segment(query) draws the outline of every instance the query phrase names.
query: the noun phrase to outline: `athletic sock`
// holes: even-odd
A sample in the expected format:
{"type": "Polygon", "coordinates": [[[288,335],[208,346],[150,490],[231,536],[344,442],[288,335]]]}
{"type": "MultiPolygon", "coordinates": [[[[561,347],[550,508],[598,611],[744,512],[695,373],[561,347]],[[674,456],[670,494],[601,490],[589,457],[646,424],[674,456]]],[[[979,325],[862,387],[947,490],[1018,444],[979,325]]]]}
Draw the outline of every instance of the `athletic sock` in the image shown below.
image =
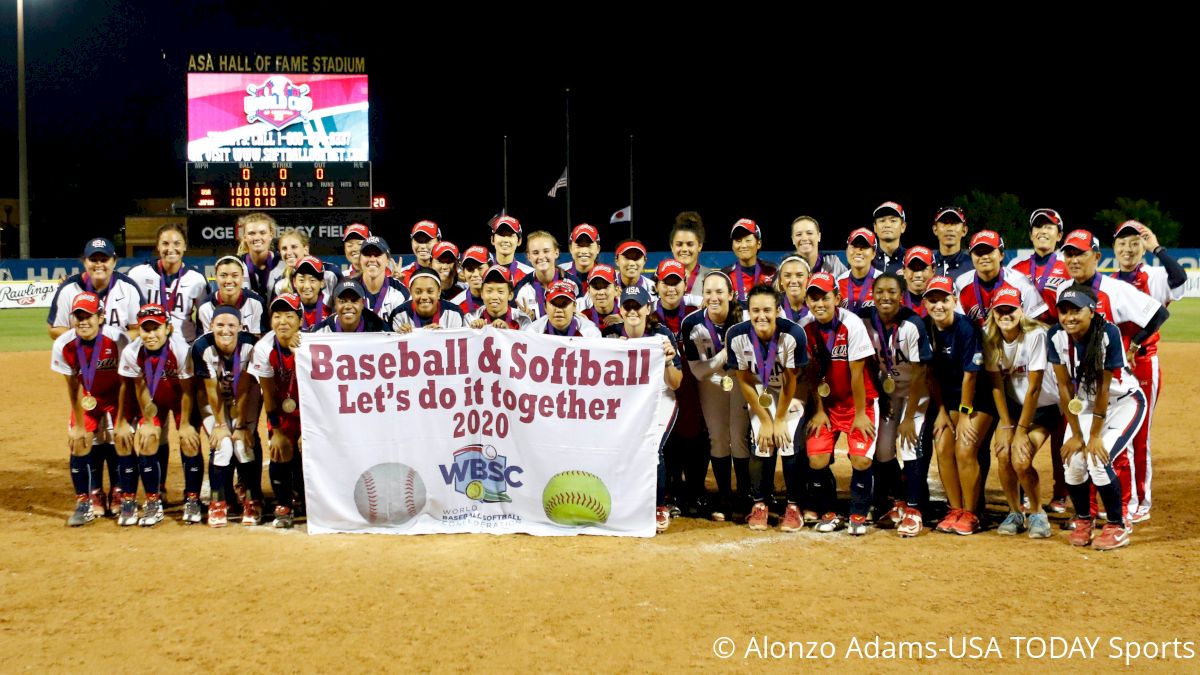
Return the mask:
{"type": "Polygon", "coordinates": [[[1090,481],[1075,485],[1068,484],[1067,487],[1077,517],[1087,518],[1091,518],[1090,493],[1091,483],[1090,481]]]}
{"type": "Polygon", "coordinates": [[[750,458],[733,458],[733,466],[736,479],[736,484],[737,496],[740,498],[749,498],[751,490],[751,481],[749,464],[750,458]]]}
{"type": "Polygon", "coordinates": [[[850,512],[854,515],[866,515],[871,503],[873,488],[873,467],[869,466],[866,470],[853,469],[852,473],[850,490],[851,496],[851,505],[850,512]]]}
{"type": "Polygon", "coordinates": [[[665,455],[661,447],[658,453],[656,487],[656,507],[660,507],[666,505],[667,471],[665,455]]]}
{"type": "Polygon", "coordinates": [[[203,459],[199,452],[189,457],[181,452],[180,455],[184,473],[184,488],[185,494],[194,493],[198,494],[202,487],[204,472],[203,459]]]}
{"type": "Polygon", "coordinates": [[[905,493],[907,505],[914,508],[919,508],[923,501],[922,494],[922,478],[920,474],[920,464],[919,460],[905,462],[903,469],[905,493]]]}
{"type": "Polygon", "coordinates": [[[807,457],[802,454],[794,454],[790,456],[782,456],[780,460],[782,465],[787,501],[802,507],[808,504],[807,491],[807,478],[802,468],[807,466],[807,457]]]}
{"type": "Polygon", "coordinates": [[[227,475],[233,471],[228,471],[229,467],[219,465],[210,458],[209,467],[209,479],[211,498],[212,501],[226,501],[226,495],[233,495],[233,492],[227,491],[226,484],[227,475]]]}
{"type": "Polygon", "coordinates": [[[238,463],[237,468],[238,473],[241,482],[248,492],[250,499],[258,501],[262,501],[264,497],[262,486],[262,463],[260,458],[257,456],[249,462],[242,463],[238,463]]]}
{"type": "Polygon", "coordinates": [[[749,461],[749,467],[750,487],[749,494],[751,501],[757,502],[764,500],[764,493],[763,488],[766,466],[770,459],[757,456],[752,456],[749,461]]]}
{"type": "Polygon", "coordinates": [[[873,502],[880,514],[887,513],[891,509],[893,500],[901,494],[900,477],[900,467],[898,461],[894,458],[887,461],[875,461],[873,467],[875,478],[873,502]]]}
{"type": "Polygon", "coordinates": [[[732,466],[732,459],[729,455],[724,457],[712,457],[711,461],[716,485],[718,490],[718,494],[721,499],[728,499],[732,494],[732,478],[731,474],[732,466]]]}
{"type": "MultiPolygon", "coordinates": [[[[158,449],[155,457],[157,462],[161,484],[155,487],[153,491],[165,493],[165,483],[168,473],[170,454],[170,445],[164,442],[158,449]]],[[[165,426],[162,429],[162,437],[165,439],[167,435],[167,430],[165,426]]],[[[147,489],[148,493],[151,490],[147,489]]]]}
{"type": "Polygon", "coordinates": [[[71,478],[76,495],[90,494],[91,488],[91,459],[90,454],[81,456],[71,455],[69,464],[71,478]]]}
{"type": "Polygon", "coordinates": [[[143,487],[147,496],[151,494],[158,494],[161,488],[161,473],[157,455],[139,455],[138,458],[143,487]]]}
{"type": "Polygon", "coordinates": [[[294,501],[305,501],[304,481],[303,470],[303,462],[298,452],[289,463],[291,467],[291,477],[294,501]]]}
{"type": "Polygon", "coordinates": [[[823,469],[809,471],[809,494],[821,514],[833,512],[836,505],[836,488],[831,468],[827,467],[823,469]]]}
{"type": "Polygon", "coordinates": [[[1105,507],[1107,522],[1117,524],[1124,526],[1123,517],[1123,507],[1119,482],[1111,482],[1107,485],[1099,486],[1096,489],[1105,507]]]}
{"type": "Polygon", "coordinates": [[[706,480],[709,462],[708,443],[696,444],[693,448],[689,448],[691,455],[686,458],[685,469],[685,481],[688,497],[694,500],[700,500],[706,496],[706,480]]]}
{"type": "MultiPolygon", "coordinates": [[[[110,489],[120,485],[120,474],[118,457],[115,446],[110,443],[106,443],[93,446],[93,455],[98,455],[100,459],[97,465],[99,469],[103,469],[106,464],[110,489]]],[[[102,487],[99,484],[102,473],[98,469],[95,474],[98,483],[97,487],[102,487]]]]}
{"type": "Polygon", "coordinates": [[[293,504],[292,469],[292,461],[280,462],[271,460],[268,470],[276,501],[278,505],[290,508],[293,504]]]}
{"type": "Polygon", "coordinates": [[[118,485],[124,493],[132,497],[136,497],[138,485],[137,458],[132,454],[122,456],[117,454],[116,461],[118,469],[118,485]]]}
{"type": "Polygon", "coordinates": [[[88,461],[88,472],[90,486],[88,491],[95,489],[103,489],[103,482],[104,460],[102,452],[99,445],[93,445],[87,457],[88,461]]]}

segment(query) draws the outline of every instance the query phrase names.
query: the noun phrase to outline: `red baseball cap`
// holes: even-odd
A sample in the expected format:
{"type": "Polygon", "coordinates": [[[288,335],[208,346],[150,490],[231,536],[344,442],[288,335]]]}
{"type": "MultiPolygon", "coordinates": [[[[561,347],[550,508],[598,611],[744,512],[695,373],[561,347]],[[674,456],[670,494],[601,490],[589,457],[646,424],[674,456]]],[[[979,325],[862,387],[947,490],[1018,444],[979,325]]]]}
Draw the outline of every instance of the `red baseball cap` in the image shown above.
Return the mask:
{"type": "Polygon", "coordinates": [[[301,312],[302,308],[301,300],[298,294],[292,293],[284,293],[277,296],[271,301],[269,311],[273,312],[277,310],[301,312]]]}
{"type": "Polygon", "coordinates": [[[643,258],[647,253],[646,249],[642,243],[638,241],[628,241],[618,246],[616,250],[616,255],[621,256],[630,257],[625,255],[627,251],[634,250],[639,251],[643,258]]]}
{"type": "Polygon", "coordinates": [[[887,215],[886,211],[891,211],[903,220],[906,220],[904,209],[899,203],[892,201],[886,201],[875,208],[873,212],[873,218],[878,218],[882,215],[887,215]]]}
{"type": "Polygon", "coordinates": [[[313,256],[305,256],[296,263],[295,272],[297,275],[306,269],[311,270],[311,275],[319,278],[323,276],[323,264],[320,260],[313,256]]]}
{"type": "Polygon", "coordinates": [[[925,263],[926,266],[933,266],[933,253],[929,248],[922,246],[912,246],[906,252],[904,260],[904,266],[908,267],[912,261],[917,260],[925,263]]]}
{"type": "Polygon", "coordinates": [[[1003,306],[1018,308],[1022,306],[1020,292],[1014,287],[1008,284],[1003,284],[992,298],[992,308],[1003,306]]]}
{"type": "Polygon", "coordinates": [[[974,235],[971,239],[969,249],[971,251],[980,246],[985,246],[994,249],[1004,250],[1004,242],[997,232],[990,230],[981,230],[974,235]]]}
{"type": "Polygon", "coordinates": [[[365,224],[359,223],[352,223],[344,228],[343,233],[343,241],[349,240],[352,237],[358,237],[365,240],[371,235],[369,228],[365,224]]]}
{"type": "Polygon", "coordinates": [[[610,284],[615,284],[616,276],[615,270],[611,266],[604,264],[596,264],[588,274],[587,281],[590,284],[593,280],[598,278],[606,281],[610,284]]]}
{"type": "Polygon", "coordinates": [[[440,260],[447,253],[451,253],[456,262],[459,257],[459,249],[453,243],[446,241],[442,241],[433,248],[431,256],[435,260],[440,260]]]}
{"type": "Polygon", "coordinates": [[[954,286],[953,282],[949,277],[943,276],[936,276],[931,279],[921,297],[926,296],[932,292],[941,292],[950,295],[954,295],[954,286]]]}
{"type": "Polygon", "coordinates": [[[599,236],[597,228],[587,223],[581,223],[574,228],[571,233],[570,241],[576,243],[580,237],[587,237],[593,242],[599,242],[599,236]]]}
{"type": "Polygon", "coordinates": [[[1039,208],[1032,212],[1029,219],[1030,228],[1039,226],[1044,222],[1049,222],[1055,224],[1061,232],[1064,227],[1064,222],[1060,214],[1055,209],[1039,208]]]}
{"type": "Polygon", "coordinates": [[[485,266],[489,261],[489,252],[484,246],[475,245],[470,247],[463,253],[462,258],[463,265],[469,261],[473,261],[485,266]]]}
{"type": "Polygon", "coordinates": [[[1082,251],[1100,249],[1099,243],[1089,231],[1082,229],[1077,229],[1068,234],[1061,247],[1061,249],[1073,248],[1082,251]]]}
{"type": "Polygon", "coordinates": [[[522,228],[520,223],[516,218],[506,215],[495,219],[492,223],[492,227],[491,228],[493,233],[497,232],[501,227],[507,227],[514,233],[518,235],[522,235],[522,228]]]}
{"type": "Polygon", "coordinates": [[[951,220],[956,220],[962,223],[966,224],[966,217],[964,212],[961,208],[954,206],[947,206],[939,209],[936,214],[933,223],[944,222],[951,222],[951,220]]]}
{"type": "Polygon", "coordinates": [[[1138,236],[1148,229],[1141,223],[1135,220],[1127,220],[1117,226],[1114,235],[1114,239],[1122,237],[1127,230],[1131,230],[1138,236]]]}
{"type": "Polygon", "coordinates": [[[71,304],[71,312],[80,311],[84,311],[92,315],[99,313],[102,305],[100,298],[96,294],[85,291],[75,296],[71,304]]]}
{"type": "Polygon", "coordinates": [[[499,281],[511,284],[511,273],[506,266],[496,264],[489,267],[483,275],[483,282],[496,281],[493,277],[499,277],[499,281]]]}
{"type": "Polygon", "coordinates": [[[571,281],[560,280],[551,284],[547,291],[546,298],[547,302],[551,302],[562,297],[566,297],[573,301],[576,299],[576,287],[571,281]]]}
{"type": "Polygon", "coordinates": [[[827,293],[833,292],[837,285],[836,281],[830,273],[826,272],[819,272],[810,276],[806,289],[806,293],[814,289],[827,293]]]}
{"type": "Polygon", "coordinates": [[[861,238],[865,240],[870,247],[874,247],[876,243],[876,236],[872,231],[866,228],[858,228],[851,232],[847,240],[847,245],[853,245],[855,240],[861,238]]]}
{"type": "Polygon", "coordinates": [[[137,321],[139,325],[146,323],[156,323],[161,325],[167,323],[168,319],[168,315],[162,305],[151,303],[142,305],[137,314],[137,321]]]}
{"type": "Polygon", "coordinates": [[[739,228],[747,231],[747,233],[752,234],[761,239],[761,230],[754,220],[747,218],[742,218],[735,222],[731,230],[731,238],[733,238],[739,228]]]}
{"type": "Polygon", "coordinates": [[[432,221],[426,220],[422,220],[413,225],[411,232],[410,237],[414,237],[418,234],[424,234],[432,239],[441,239],[440,227],[432,221]]]}
{"type": "Polygon", "coordinates": [[[677,276],[681,279],[686,278],[686,269],[683,264],[676,260],[671,258],[667,258],[660,262],[656,269],[656,279],[663,280],[670,276],[677,276]]]}

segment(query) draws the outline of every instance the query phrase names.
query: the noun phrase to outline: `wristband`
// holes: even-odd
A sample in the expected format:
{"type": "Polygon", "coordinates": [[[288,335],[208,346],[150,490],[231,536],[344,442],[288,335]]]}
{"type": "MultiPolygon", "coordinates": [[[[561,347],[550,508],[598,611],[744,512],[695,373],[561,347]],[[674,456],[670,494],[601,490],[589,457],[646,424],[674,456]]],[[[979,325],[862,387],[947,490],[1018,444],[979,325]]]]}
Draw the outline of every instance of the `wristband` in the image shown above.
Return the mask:
{"type": "Polygon", "coordinates": [[[1016,427],[1028,431],[1029,427],[1028,425],[1023,425],[1017,424],[1016,427]]]}
{"type": "Polygon", "coordinates": [[[1001,430],[1009,429],[1013,429],[1016,428],[1012,425],[1002,425],[997,427],[1001,430]]]}
{"type": "Polygon", "coordinates": [[[972,406],[960,404],[959,409],[958,409],[960,413],[968,414],[968,415],[973,413],[974,409],[972,406]]]}
{"type": "Polygon", "coordinates": [[[275,428],[279,426],[281,422],[281,415],[277,412],[272,412],[267,415],[268,421],[272,428],[275,428]]]}

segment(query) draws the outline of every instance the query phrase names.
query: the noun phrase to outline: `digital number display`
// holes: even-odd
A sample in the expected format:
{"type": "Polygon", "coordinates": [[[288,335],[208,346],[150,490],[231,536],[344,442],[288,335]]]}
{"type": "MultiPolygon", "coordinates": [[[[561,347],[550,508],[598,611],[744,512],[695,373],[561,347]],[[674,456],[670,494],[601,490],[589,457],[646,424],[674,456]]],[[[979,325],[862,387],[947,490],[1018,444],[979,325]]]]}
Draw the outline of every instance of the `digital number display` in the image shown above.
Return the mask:
{"type": "Polygon", "coordinates": [[[369,209],[373,207],[370,162],[189,162],[187,166],[188,209],[202,211],[215,210],[328,209],[369,209]]]}

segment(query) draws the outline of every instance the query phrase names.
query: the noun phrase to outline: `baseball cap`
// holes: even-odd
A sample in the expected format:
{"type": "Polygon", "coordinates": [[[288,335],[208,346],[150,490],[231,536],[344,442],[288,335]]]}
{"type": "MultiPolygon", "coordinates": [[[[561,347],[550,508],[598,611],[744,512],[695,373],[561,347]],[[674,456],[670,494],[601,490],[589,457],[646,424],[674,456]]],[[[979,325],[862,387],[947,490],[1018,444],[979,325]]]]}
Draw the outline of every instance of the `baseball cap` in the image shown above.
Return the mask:
{"type": "Polygon", "coordinates": [[[371,236],[370,230],[365,224],[359,223],[352,223],[344,228],[342,238],[344,242],[354,237],[360,238],[365,240],[371,236]]]}
{"type": "Polygon", "coordinates": [[[683,264],[676,260],[671,258],[667,258],[660,262],[656,269],[656,279],[663,280],[670,276],[677,276],[681,279],[686,278],[686,269],[683,264]]]}
{"type": "Polygon", "coordinates": [[[384,255],[390,255],[390,249],[386,240],[379,236],[373,235],[365,239],[360,249],[360,254],[367,251],[369,248],[377,250],[384,255]]]}
{"type": "Polygon", "coordinates": [[[362,298],[366,297],[365,289],[362,286],[356,279],[344,279],[334,288],[333,298],[338,298],[347,292],[353,292],[357,297],[362,298]]]}
{"type": "Polygon", "coordinates": [[[139,325],[146,323],[156,323],[161,325],[167,323],[168,317],[164,308],[159,304],[150,303],[142,305],[139,310],[136,317],[139,325]]]}
{"type": "Polygon", "coordinates": [[[439,260],[448,253],[452,254],[453,258],[457,261],[459,257],[459,249],[452,242],[442,241],[433,248],[432,257],[435,260],[439,260]]]}
{"type": "Polygon", "coordinates": [[[1084,292],[1069,287],[1059,295],[1056,304],[1058,306],[1069,305],[1080,309],[1085,308],[1095,309],[1096,305],[1095,301],[1084,292]]]}
{"type": "Polygon", "coordinates": [[[830,273],[826,272],[819,272],[810,276],[806,289],[806,293],[815,289],[825,293],[833,292],[837,285],[836,281],[830,273]]]}
{"type": "Polygon", "coordinates": [[[576,294],[575,285],[569,281],[562,280],[551,283],[547,291],[546,298],[547,302],[551,302],[559,298],[566,297],[573,301],[576,299],[576,294]]]}
{"type": "Polygon", "coordinates": [[[241,322],[242,317],[238,309],[230,305],[215,305],[213,309],[211,320],[215,320],[218,316],[225,315],[229,315],[241,322]]]}
{"type": "Polygon", "coordinates": [[[904,220],[906,219],[904,209],[899,203],[892,201],[886,201],[875,208],[873,212],[873,218],[877,218],[892,214],[897,216],[904,220]]]}
{"type": "Polygon", "coordinates": [[[1049,222],[1057,225],[1060,232],[1063,230],[1064,222],[1060,214],[1055,209],[1039,208],[1032,212],[1029,219],[1030,228],[1037,227],[1045,222],[1049,222]]]}
{"type": "Polygon", "coordinates": [[[298,313],[302,312],[302,307],[299,295],[292,293],[284,293],[276,296],[271,302],[269,309],[271,313],[278,311],[293,311],[298,313]]]}
{"type": "Polygon", "coordinates": [[[858,228],[851,232],[847,240],[847,245],[853,245],[856,240],[861,238],[865,240],[868,246],[874,247],[876,243],[876,236],[872,231],[866,228],[858,228]]]}
{"type": "Polygon", "coordinates": [[[938,209],[933,222],[951,222],[956,221],[966,224],[966,219],[964,211],[960,208],[955,206],[946,206],[938,209]]]}
{"type": "Polygon", "coordinates": [[[432,239],[441,239],[440,227],[432,221],[426,220],[422,220],[413,225],[411,232],[410,237],[414,237],[418,234],[424,234],[432,239]]]}
{"type": "Polygon", "coordinates": [[[97,253],[101,253],[109,257],[116,257],[116,252],[115,247],[111,241],[105,238],[96,238],[91,240],[85,245],[82,256],[84,258],[88,258],[97,253]]]}
{"type": "Polygon", "coordinates": [[[940,292],[949,295],[954,295],[954,287],[953,282],[949,277],[943,276],[935,276],[929,281],[925,290],[922,295],[922,297],[926,296],[933,292],[940,292]]]}
{"type": "Polygon", "coordinates": [[[587,223],[581,223],[572,230],[570,238],[571,242],[578,243],[579,238],[583,237],[587,237],[593,242],[599,242],[599,236],[597,228],[587,223]]]}
{"type": "Polygon", "coordinates": [[[1004,250],[1004,242],[997,232],[989,230],[981,230],[971,238],[969,250],[973,251],[978,247],[985,246],[989,248],[1004,250]]]}
{"type": "Polygon", "coordinates": [[[922,246],[912,246],[906,252],[904,260],[904,266],[909,267],[911,262],[916,261],[921,261],[927,266],[933,266],[933,253],[929,248],[922,246]]]}
{"type": "Polygon", "coordinates": [[[233,255],[226,255],[219,258],[214,265],[214,269],[228,263],[235,263],[240,266],[244,276],[246,272],[245,264],[243,260],[233,255]]]}
{"type": "Polygon", "coordinates": [[[611,266],[604,264],[596,264],[588,274],[587,281],[590,284],[593,280],[598,279],[606,281],[610,284],[615,283],[616,277],[615,271],[611,266]]]}
{"type": "Polygon", "coordinates": [[[1077,229],[1068,234],[1061,247],[1061,249],[1073,248],[1082,251],[1100,249],[1099,243],[1089,231],[1081,229],[1077,229]]]}
{"type": "Polygon", "coordinates": [[[618,246],[616,250],[616,255],[631,258],[637,257],[628,255],[626,254],[631,251],[636,251],[640,253],[641,257],[645,257],[646,253],[646,249],[642,243],[637,241],[628,241],[618,246]]]}
{"type": "Polygon", "coordinates": [[[511,284],[511,273],[506,266],[496,264],[487,269],[482,278],[484,283],[493,282],[497,281],[511,284]]]}
{"type": "Polygon", "coordinates": [[[1130,230],[1134,235],[1139,235],[1146,230],[1146,227],[1141,223],[1135,220],[1127,220],[1117,226],[1114,235],[1114,239],[1119,238],[1125,235],[1128,235],[1130,230]]]}
{"type": "Polygon", "coordinates": [[[427,267],[419,267],[411,275],[409,281],[410,288],[419,277],[428,277],[436,281],[440,286],[441,282],[441,276],[434,270],[427,267]]]}
{"type": "Polygon", "coordinates": [[[747,233],[752,234],[761,239],[761,230],[754,220],[747,218],[742,218],[735,222],[731,230],[731,237],[732,239],[739,229],[746,230],[747,233]]]}
{"type": "Polygon", "coordinates": [[[489,260],[489,253],[487,249],[482,246],[475,245],[468,248],[462,255],[462,263],[465,265],[468,261],[472,261],[482,265],[488,264],[489,260]]]}
{"type": "Polygon", "coordinates": [[[295,274],[306,273],[319,278],[323,276],[323,263],[318,259],[312,256],[305,256],[298,261],[295,268],[295,274]]]}
{"type": "Polygon", "coordinates": [[[993,297],[991,304],[993,308],[1002,306],[1015,307],[1021,307],[1021,299],[1020,292],[1014,287],[1008,284],[1002,284],[993,297]]]}
{"type": "Polygon", "coordinates": [[[520,223],[516,218],[506,215],[498,218],[493,221],[491,227],[493,233],[497,232],[502,227],[506,227],[514,233],[518,235],[522,235],[522,228],[520,223]]]}
{"type": "Polygon", "coordinates": [[[84,311],[93,315],[99,313],[102,304],[100,299],[96,294],[85,291],[75,296],[71,304],[71,312],[84,311]]]}
{"type": "Polygon", "coordinates": [[[649,304],[651,300],[649,292],[640,285],[627,286],[623,291],[620,298],[620,304],[623,305],[628,302],[636,302],[640,308],[649,304]]]}

